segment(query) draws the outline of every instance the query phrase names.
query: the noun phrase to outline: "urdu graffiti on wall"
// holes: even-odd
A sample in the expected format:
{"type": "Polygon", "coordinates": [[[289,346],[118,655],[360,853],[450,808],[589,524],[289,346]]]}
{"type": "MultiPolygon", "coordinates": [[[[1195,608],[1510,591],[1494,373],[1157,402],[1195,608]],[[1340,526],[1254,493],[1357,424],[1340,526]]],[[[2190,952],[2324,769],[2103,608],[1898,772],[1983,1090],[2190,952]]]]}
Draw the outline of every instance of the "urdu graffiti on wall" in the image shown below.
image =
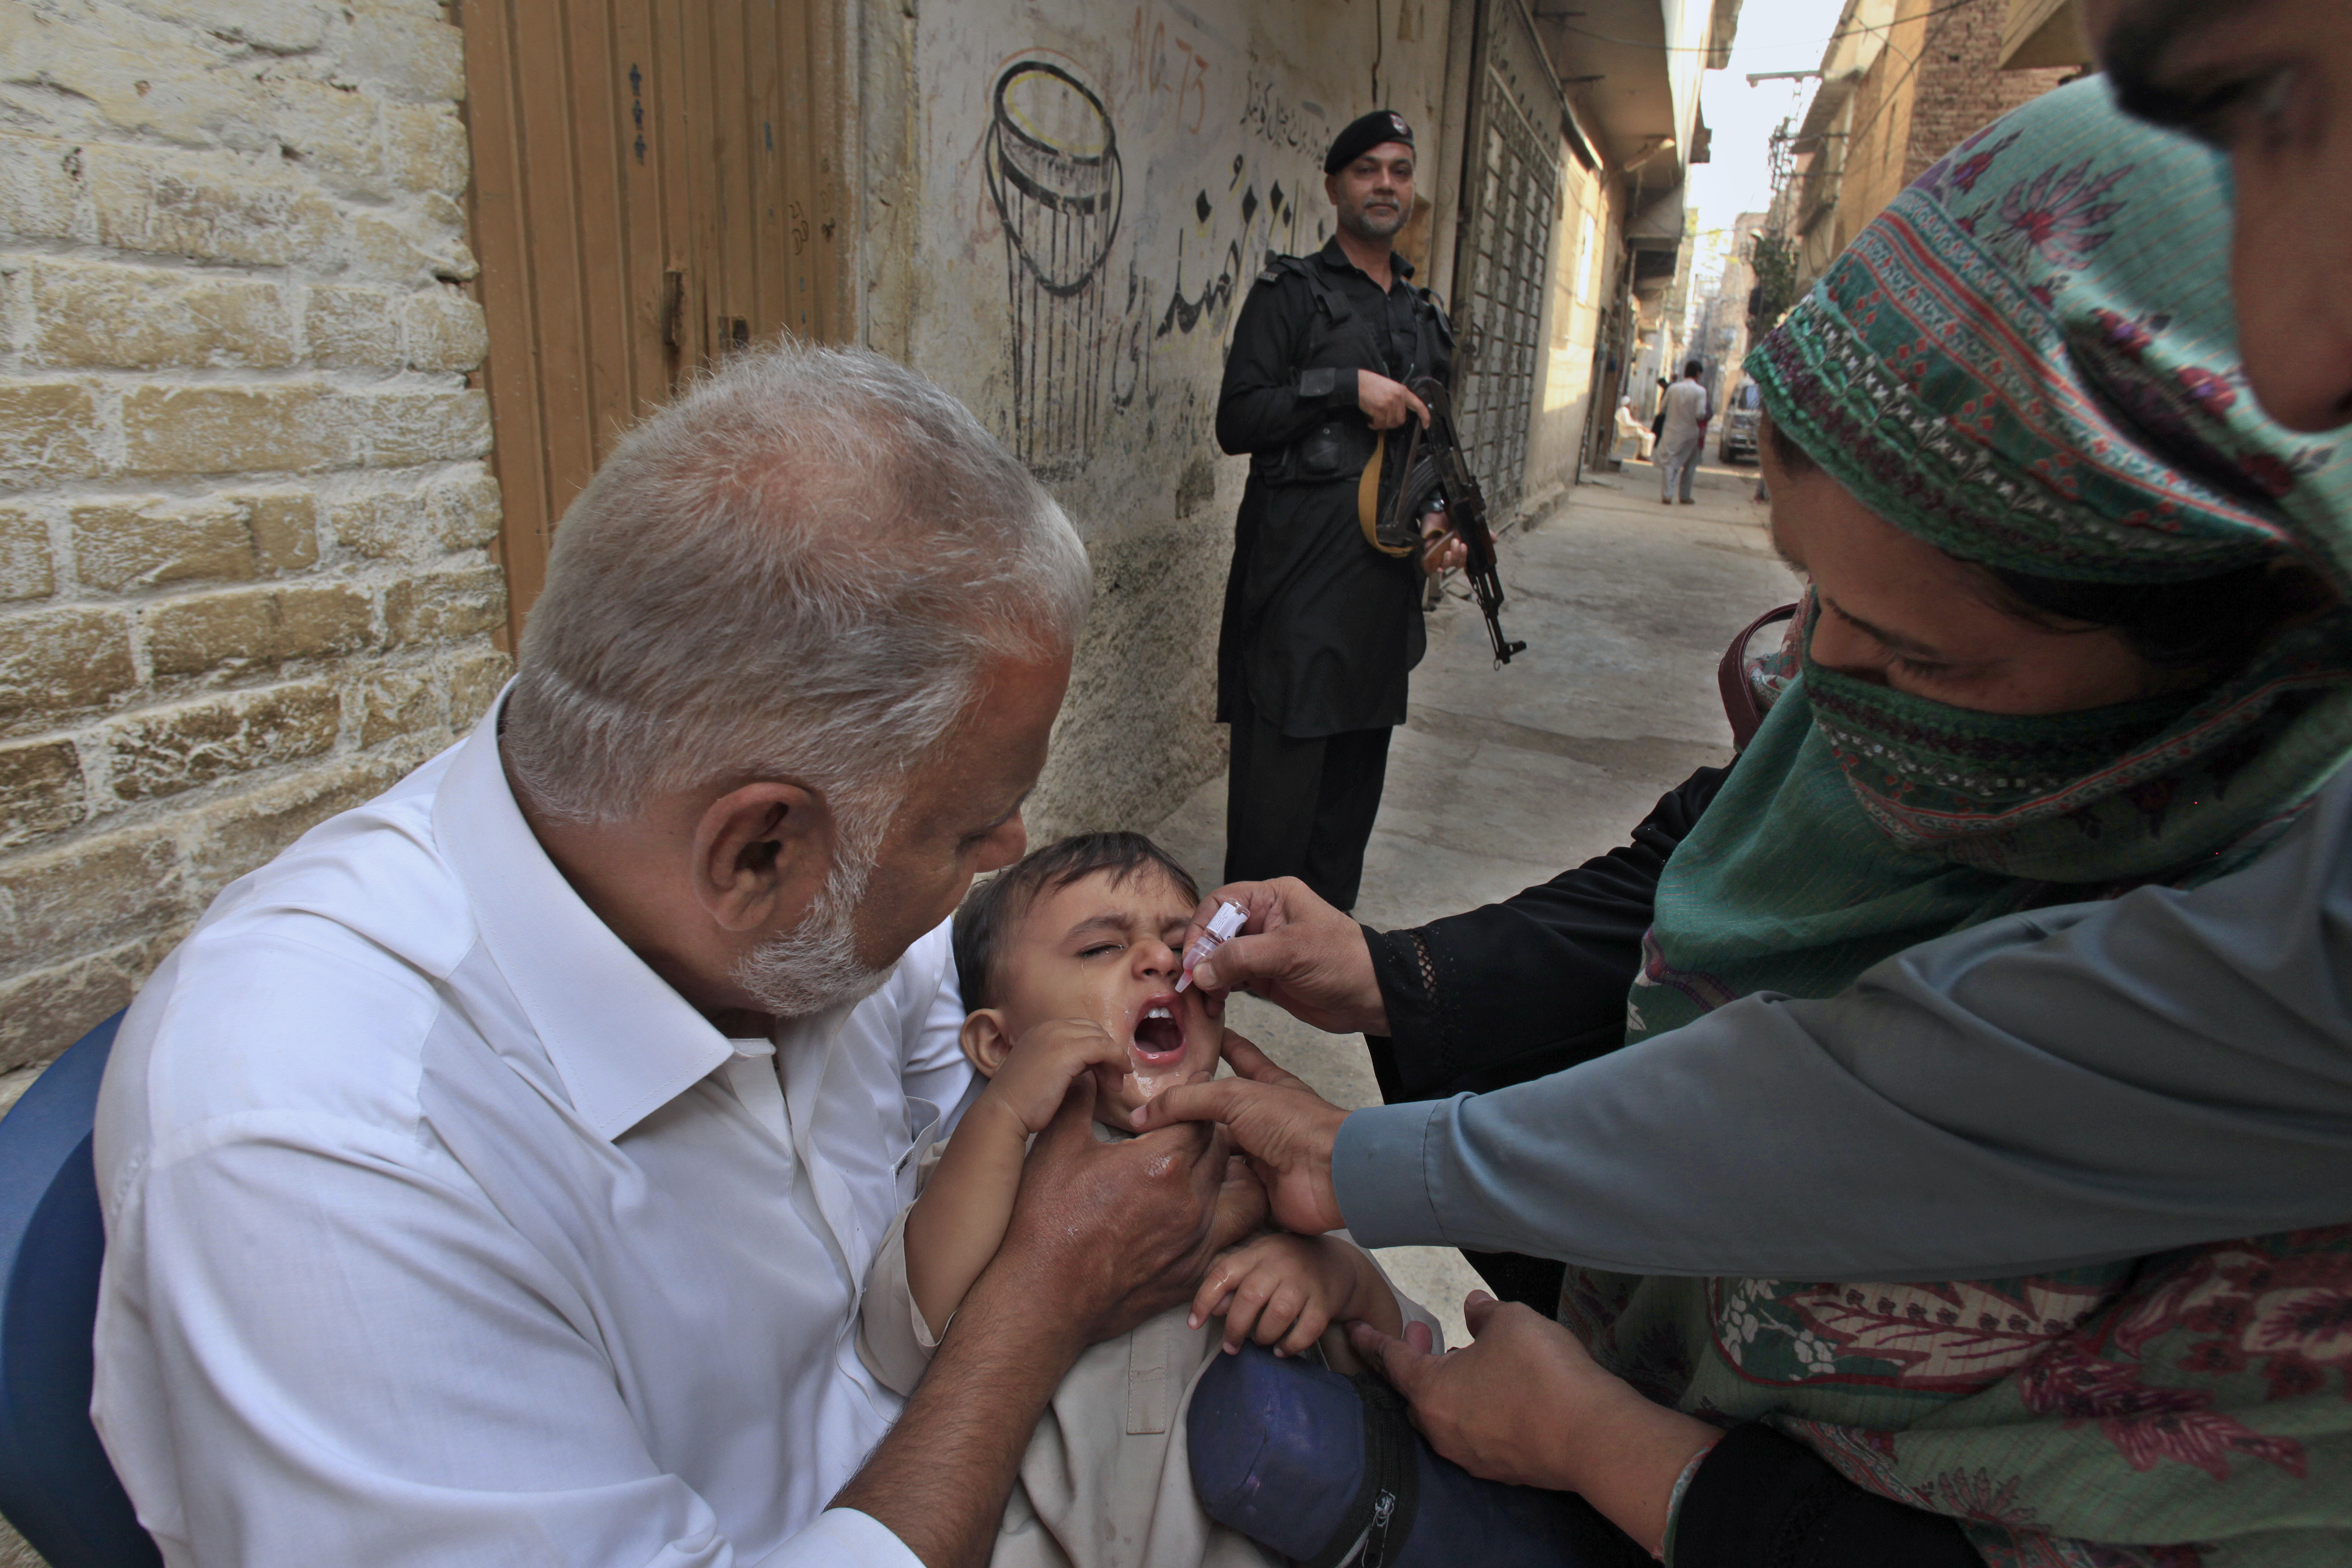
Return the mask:
{"type": "Polygon", "coordinates": [[[1235,153],[1223,201],[1213,201],[1204,188],[1193,199],[1194,228],[1210,236],[1209,252],[1214,256],[1213,238],[1231,229],[1215,277],[1202,279],[1197,299],[1185,295],[1185,234],[1180,230],[1175,279],[1166,306],[1151,334],[1156,338],[1194,331],[1205,316],[1221,327],[1229,316],[1237,290],[1265,260],[1251,261],[1254,239],[1262,241],[1265,257],[1296,248],[1298,217],[1296,205],[1278,179],[1272,183],[1264,202],[1254,179],[1244,184],[1249,163],[1246,154],[1235,153]]]}
{"type": "Polygon", "coordinates": [[[1312,154],[1319,159],[1330,134],[1321,106],[1309,102],[1291,103],[1282,94],[1274,76],[1255,69],[1248,74],[1242,122],[1266,142],[1312,154]]]}
{"type": "Polygon", "coordinates": [[[1122,172],[1115,129],[1101,99],[1069,70],[1049,60],[1021,59],[1003,71],[995,83],[983,165],[1004,238],[1013,331],[1013,431],[1022,460],[1044,478],[1065,478],[1085,466],[1098,433],[1106,330],[1103,272],[1119,226],[1123,198],[1122,172]]]}
{"type": "Polygon", "coordinates": [[[1164,395],[1155,390],[1154,359],[1188,342],[1222,342],[1252,280],[1272,254],[1316,248],[1328,226],[1307,195],[1330,133],[1322,106],[1286,95],[1274,78],[1255,67],[1238,73],[1161,24],[1146,31],[1139,7],[1133,58],[1104,78],[1046,47],[1008,55],[995,71],[979,161],[1004,247],[1009,317],[1009,395],[999,405],[1002,434],[1033,472],[1048,480],[1073,479],[1087,467],[1113,424],[1140,413],[1133,438],[1177,447],[1206,442],[1213,399],[1201,399],[1199,351],[1185,349],[1187,367],[1164,395]],[[1124,211],[1128,161],[1140,157],[1133,174],[1153,198],[1138,212],[1124,211]],[[1121,135],[1139,129],[1141,151],[1121,135]]]}

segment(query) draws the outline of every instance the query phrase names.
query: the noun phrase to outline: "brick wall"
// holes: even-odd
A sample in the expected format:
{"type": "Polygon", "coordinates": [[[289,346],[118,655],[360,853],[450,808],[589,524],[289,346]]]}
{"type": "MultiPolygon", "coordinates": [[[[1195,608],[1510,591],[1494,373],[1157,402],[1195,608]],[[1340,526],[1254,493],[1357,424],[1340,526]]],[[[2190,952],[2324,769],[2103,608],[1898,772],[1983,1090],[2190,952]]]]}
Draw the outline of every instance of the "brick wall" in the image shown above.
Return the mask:
{"type": "MultiPolygon", "coordinates": [[[[1920,14],[1942,0],[1903,0],[1882,49],[1854,92],[1847,139],[1841,156],[1842,170],[1835,218],[1834,250],[1841,250],[1909,183],[1906,169],[1927,21],[1920,14]]],[[[2000,5],[2001,0],[1974,0],[1978,6],[2000,5]]]]}
{"type": "Polygon", "coordinates": [[[1913,106],[1903,183],[1907,184],[1975,131],[2055,87],[2076,72],[2064,67],[2010,71],[1999,69],[2000,36],[2007,7],[1997,0],[1980,1],[1927,16],[1913,106]]]}
{"type": "Polygon", "coordinates": [[[18,0],[0,14],[0,1104],[39,1062],[119,1005],[219,888],[325,816],[364,798],[461,732],[484,709],[508,668],[489,637],[505,616],[486,404],[467,379],[486,351],[462,210],[467,177],[459,32],[431,0],[289,1],[222,7],[18,0]]]}
{"type": "Polygon", "coordinates": [[[1825,153],[1840,169],[1836,210],[1821,220],[1807,246],[1807,262],[1816,274],[1913,180],[1968,136],[2009,111],[2054,88],[2075,73],[2066,67],[2004,72],[1999,68],[2000,33],[2007,9],[2000,0],[1901,0],[1883,49],[1854,89],[1840,145],[1825,153]]]}

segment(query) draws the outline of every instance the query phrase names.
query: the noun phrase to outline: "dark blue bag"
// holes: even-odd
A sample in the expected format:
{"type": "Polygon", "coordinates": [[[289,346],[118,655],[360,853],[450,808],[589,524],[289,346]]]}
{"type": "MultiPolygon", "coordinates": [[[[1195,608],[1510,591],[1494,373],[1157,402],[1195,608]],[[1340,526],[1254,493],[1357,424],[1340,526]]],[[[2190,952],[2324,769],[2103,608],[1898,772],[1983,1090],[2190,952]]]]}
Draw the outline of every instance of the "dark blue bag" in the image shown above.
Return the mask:
{"type": "Polygon", "coordinates": [[[1246,1343],[1238,1355],[1221,1355],[1199,1378],[1188,1415],[1187,1445],[1196,1495],[1208,1516],[1306,1568],[1597,1568],[1651,1563],[1646,1554],[1576,1496],[1481,1479],[1436,1454],[1411,1425],[1402,1398],[1377,1376],[1352,1378],[1246,1343]]]}

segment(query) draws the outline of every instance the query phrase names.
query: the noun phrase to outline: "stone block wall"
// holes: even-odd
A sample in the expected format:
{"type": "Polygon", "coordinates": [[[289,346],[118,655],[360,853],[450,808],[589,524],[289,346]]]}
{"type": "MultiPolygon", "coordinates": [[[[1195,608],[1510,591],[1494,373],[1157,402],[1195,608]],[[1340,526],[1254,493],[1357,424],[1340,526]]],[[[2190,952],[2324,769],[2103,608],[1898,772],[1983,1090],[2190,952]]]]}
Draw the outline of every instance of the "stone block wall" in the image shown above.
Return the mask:
{"type": "Polygon", "coordinates": [[[491,555],[499,518],[485,397],[470,380],[487,349],[463,214],[467,175],[460,31],[433,0],[264,0],[224,8],[156,0],[21,0],[0,10],[0,1107],[39,1063],[119,1006],[220,888],[319,820],[374,793],[470,726],[504,679],[504,580],[491,555]]]}

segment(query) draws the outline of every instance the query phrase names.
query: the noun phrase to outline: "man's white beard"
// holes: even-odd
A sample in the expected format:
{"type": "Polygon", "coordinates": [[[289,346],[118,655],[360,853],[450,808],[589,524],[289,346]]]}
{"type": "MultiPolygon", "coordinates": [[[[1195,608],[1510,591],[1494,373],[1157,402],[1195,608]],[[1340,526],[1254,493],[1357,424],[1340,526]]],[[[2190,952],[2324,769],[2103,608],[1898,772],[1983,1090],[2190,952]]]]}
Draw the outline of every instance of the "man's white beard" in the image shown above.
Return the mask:
{"type": "Polygon", "coordinates": [[[845,856],[797,928],[769,940],[737,963],[734,978],[769,1011],[780,1017],[801,1017],[864,999],[880,987],[896,963],[870,969],[856,957],[855,938],[855,912],[877,863],[872,853],[854,851],[845,856]]]}

